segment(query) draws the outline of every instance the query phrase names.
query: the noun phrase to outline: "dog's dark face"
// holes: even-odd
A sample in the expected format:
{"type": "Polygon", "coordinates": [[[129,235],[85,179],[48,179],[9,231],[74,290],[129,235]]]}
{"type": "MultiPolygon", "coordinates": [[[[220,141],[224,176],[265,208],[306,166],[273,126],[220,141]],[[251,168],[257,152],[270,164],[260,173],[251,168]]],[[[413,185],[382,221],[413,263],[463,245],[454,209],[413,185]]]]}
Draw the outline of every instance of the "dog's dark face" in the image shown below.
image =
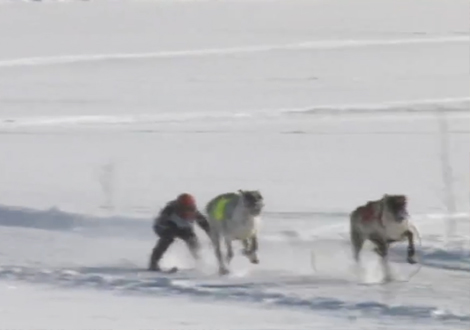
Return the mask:
{"type": "Polygon", "coordinates": [[[407,200],[406,196],[402,195],[388,195],[385,200],[387,207],[392,214],[393,214],[395,218],[398,222],[402,222],[408,218],[407,204],[407,200]]]}
{"type": "Polygon", "coordinates": [[[256,216],[260,214],[264,206],[264,202],[263,197],[259,191],[242,191],[240,190],[243,200],[244,204],[249,210],[251,214],[256,216]]]}

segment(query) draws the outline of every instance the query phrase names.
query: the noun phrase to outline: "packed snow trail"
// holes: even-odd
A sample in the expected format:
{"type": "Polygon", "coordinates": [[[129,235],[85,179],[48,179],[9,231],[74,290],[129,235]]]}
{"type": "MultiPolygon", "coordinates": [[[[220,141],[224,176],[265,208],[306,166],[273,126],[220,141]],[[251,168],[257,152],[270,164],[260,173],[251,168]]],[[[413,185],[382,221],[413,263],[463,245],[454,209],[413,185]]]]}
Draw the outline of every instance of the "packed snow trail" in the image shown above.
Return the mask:
{"type": "Polygon", "coordinates": [[[446,37],[426,38],[419,38],[380,40],[345,40],[308,41],[293,44],[279,45],[251,46],[229,48],[174,51],[165,51],[153,53],[105,54],[77,55],[72,55],[52,57],[22,58],[18,59],[0,60],[0,67],[37,66],[58,65],[101,61],[124,60],[159,59],[185,57],[211,56],[237,54],[265,52],[279,51],[300,50],[306,49],[313,50],[324,50],[361,47],[376,46],[413,45],[441,43],[468,43],[470,40],[467,36],[444,36],[446,37]]]}
{"type": "MultiPolygon", "coordinates": [[[[380,274],[376,270],[377,264],[371,252],[365,259],[367,277],[364,282],[351,273],[352,264],[340,230],[345,214],[319,215],[318,223],[335,221],[337,225],[320,226],[315,239],[284,232],[282,215],[271,214],[265,217],[270,225],[261,239],[260,266],[249,265],[238,253],[235,258],[232,275],[221,277],[217,274],[211,250],[206,240],[204,250],[205,265],[195,267],[181,243],[171,251],[164,262],[168,265],[175,264],[183,268],[179,273],[168,275],[145,271],[147,257],[154,241],[145,219],[122,217],[94,217],[52,210],[44,211],[2,207],[0,211],[0,232],[4,238],[0,244],[0,278],[72,288],[91,288],[116,292],[149,295],[183,295],[207,300],[243,301],[281,308],[308,310],[344,317],[411,319],[431,324],[447,324],[455,326],[470,324],[470,314],[465,310],[470,298],[462,295],[462,290],[468,283],[470,268],[468,250],[452,251],[437,247],[432,235],[423,235],[425,244],[421,252],[424,268],[410,282],[399,278],[411,269],[404,262],[404,250],[399,247],[394,251],[394,267],[398,281],[385,285],[380,284],[380,274]],[[308,268],[309,251],[313,248],[320,257],[318,273],[308,268]],[[23,249],[12,241],[29,242],[23,249]],[[448,280],[444,286],[440,282],[444,275],[448,280]]],[[[299,214],[292,221],[306,221],[299,214]]],[[[428,223],[430,217],[423,217],[428,223]]]]}

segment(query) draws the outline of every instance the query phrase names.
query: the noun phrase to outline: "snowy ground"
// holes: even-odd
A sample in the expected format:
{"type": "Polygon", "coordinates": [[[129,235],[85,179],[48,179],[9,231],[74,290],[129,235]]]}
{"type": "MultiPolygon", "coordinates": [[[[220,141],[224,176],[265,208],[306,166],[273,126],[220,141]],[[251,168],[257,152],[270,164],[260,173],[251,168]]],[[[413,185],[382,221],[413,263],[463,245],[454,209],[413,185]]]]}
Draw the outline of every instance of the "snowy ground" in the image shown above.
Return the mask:
{"type": "Polygon", "coordinates": [[[21,2],[1,0],[0,9],[0,326],[14,329],[417,329],[468,329],[470,325],[470,226],[469,222],[470,192],[469,2],[460,0],[258,1],[153,1],[21,2]],[[205,263],[195,270],[186,250],[178,242],[162,262],[188,268],[177,275],[161,276],[143,271],[155,239],[150,229],[151,219],[164,203],[184,190],[195,194],[201,206],[217,193],[241,189],[261,189],[267,204],[261,237],[260,265],[254,266],[237,255],[230,278],[219,278],[207,240],[203,235],[205,263]],[[366,251],[367,275],[361,282],[354,276],[347,239],[347,214],[357,205],[386,193],[407,193],[412,215],[422,237],[421,256],[423,267],[409,280],[417,268],[404,264],[404,246],[394,247],[393,266],[398,281],[388,285],[377,284],[380,278],[373,255],[366,251]],[[447,122],[455,204],[453,235],[447,239],[446,199],[442,171],[439,120],[447,122]]]}

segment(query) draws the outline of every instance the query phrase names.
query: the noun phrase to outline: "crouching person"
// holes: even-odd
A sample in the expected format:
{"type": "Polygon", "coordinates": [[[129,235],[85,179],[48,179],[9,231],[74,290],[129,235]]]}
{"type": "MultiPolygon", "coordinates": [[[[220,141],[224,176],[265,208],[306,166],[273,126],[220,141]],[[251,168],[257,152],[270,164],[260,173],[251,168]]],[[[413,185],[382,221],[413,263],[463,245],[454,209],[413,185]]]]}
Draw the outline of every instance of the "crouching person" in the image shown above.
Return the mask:
{"type": "Polygon", "coordinates": [[[176,238],[182,239],[187,245],[193,257],[197,260],[199,257],[200,244],[194,230],[194,224],[197,223],[210,237],[210,232],[209,223],[202,213],[198,211],[194,197],[189,194],[185,193],[178,196],[176,200],[171,201],[163,208],[158,216],[154,219],[153,230],[159,238],[152,252],[150,259],[149,270],[160,271],[159,262],[166,251],[176,238]]]}

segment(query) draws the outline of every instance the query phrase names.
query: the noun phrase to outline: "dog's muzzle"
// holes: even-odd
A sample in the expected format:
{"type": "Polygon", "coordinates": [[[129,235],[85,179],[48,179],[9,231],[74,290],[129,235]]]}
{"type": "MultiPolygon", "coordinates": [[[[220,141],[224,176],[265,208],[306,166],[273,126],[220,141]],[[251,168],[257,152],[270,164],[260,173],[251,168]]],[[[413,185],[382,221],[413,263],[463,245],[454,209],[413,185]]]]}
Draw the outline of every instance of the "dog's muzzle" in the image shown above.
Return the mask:
{"type": "Polygon", "coordinates": [[[250,209],[252,214],[256,216],[260,214],[264,206],[265,205],[261,202],[257,202],[252,205],[251,205],[250,209]]]}
{"type": "Polygon", "coordinates": [[[396,215],[396,218],[397,222],[401,223],[402,222],[408,219],[409,217],[409,215],[406,211],[402,210],[403,211],[399,211],[396,215]]]}

